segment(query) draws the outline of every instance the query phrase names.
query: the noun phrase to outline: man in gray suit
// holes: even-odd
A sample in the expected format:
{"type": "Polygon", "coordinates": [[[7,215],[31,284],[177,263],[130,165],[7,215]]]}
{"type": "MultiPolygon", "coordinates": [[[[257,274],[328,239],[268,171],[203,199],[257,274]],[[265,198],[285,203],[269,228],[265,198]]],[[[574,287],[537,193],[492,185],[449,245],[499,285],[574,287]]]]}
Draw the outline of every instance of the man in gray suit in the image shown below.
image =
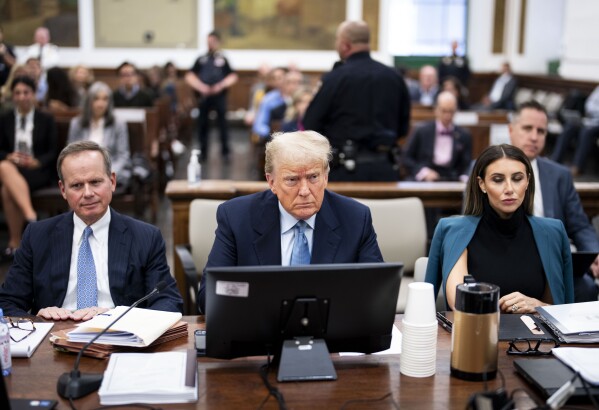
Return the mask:
{"type": "MultiPolygon", "coordinates": [[[[564,224],[568,235],[578,251],[590,251],[599,252],[599,241],[597,234],[584,211],[577,193],[574,187],[572,177],[567,168],[540,155],[544,148],[546,139],[548,119],[546,109],[536,101],[529,101],[520,105],[514,113],[509,127],[511,143],[522,150],[530,160],[534,171],[536,189],[535,193],[534,210],[534,215],[560,219],[564,224]]],[[[599,279],[599,256],[591,266],[588,274],[580,276],[581,272],[575,272],[575,298],[577,302],[592,300],[597,300],[598,289],[591,275],[599,279]]]]}

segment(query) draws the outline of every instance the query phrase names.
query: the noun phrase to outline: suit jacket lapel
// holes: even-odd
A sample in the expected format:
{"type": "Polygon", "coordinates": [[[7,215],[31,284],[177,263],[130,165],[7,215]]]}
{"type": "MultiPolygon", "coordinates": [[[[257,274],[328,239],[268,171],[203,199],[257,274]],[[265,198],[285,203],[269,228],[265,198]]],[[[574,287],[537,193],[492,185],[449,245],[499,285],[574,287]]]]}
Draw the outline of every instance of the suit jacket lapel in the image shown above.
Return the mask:
{"type": "Polygon", "coordinates": [[[250,215],[252,226],[256,235],[253,244],[259,264],[262,265],[281,265],[281,241],[280,222],[278,204],[278,198],[269,191],[262,196],[257,197],[250,208],[250,215]]]}
{"type": "Polygon", "coordinates": [[[340,235],[335,230],[339,227],[339,222],[330,205],[330,194],[326,190],[324,198],[320,211],[316,214],[316,219],[313,240],[311,263],[314,264],[333,263],[342,239],[340,235]]]}
{"type": "Polygon", "coordinates": [[[108,273],[111,295],[116,305],[122,304],[119,296],[123,294],[124,290],[126,289],[127,277],[128,256],[130,251],[131,242],[130,233],[127,227],[124,223],[122,216],[110,208],[111,218],[109,229],[108,246],[108,273]]]}
{"type": "Polygon", "coordinates": [[[73,216],[73,212],[69,212],[63,216],[61,221],[57,223],[50,239],[54,245],[52,248],[52,261],[51,265],[53,268],[50,273],[50,281],[49,285],[51,289],[58,306],[61,306],[64,300],[68,286],[73,243],[73,233],[74,227],[73,216]]]}

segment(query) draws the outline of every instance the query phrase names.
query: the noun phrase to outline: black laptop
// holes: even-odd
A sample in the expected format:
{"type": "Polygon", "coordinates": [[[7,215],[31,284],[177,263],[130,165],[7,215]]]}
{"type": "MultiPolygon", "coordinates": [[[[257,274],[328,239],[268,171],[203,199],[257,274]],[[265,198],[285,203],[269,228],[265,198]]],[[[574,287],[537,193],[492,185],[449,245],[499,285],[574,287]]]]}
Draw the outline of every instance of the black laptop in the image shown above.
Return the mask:
{"type": "MultiPolygon", "coordinates": [[[[568,381],[572,379],[575,373],[568,367],[559,360],[555,358],[545,358],[541,359],[515,359],[514,365],[518,373],[528,382],[537,388],[541,393],[543,397],[547,398],[553,394],[568,381]]],[[[586,391],[582,385],[581,381],[577,378],[575,382],[575,390],[570,400],[579,402],[589,400],[586,391]]],[[[599,394],[599,387],[589,385],[591,394],[595,396],[599,394]]]]}

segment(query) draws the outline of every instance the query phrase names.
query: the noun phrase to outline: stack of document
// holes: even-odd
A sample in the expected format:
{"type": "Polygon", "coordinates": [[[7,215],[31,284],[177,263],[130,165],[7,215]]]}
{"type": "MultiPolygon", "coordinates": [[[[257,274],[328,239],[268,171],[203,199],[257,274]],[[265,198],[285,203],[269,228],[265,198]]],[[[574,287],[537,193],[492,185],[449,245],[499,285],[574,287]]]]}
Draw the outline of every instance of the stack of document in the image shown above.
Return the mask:
{"type": "MultiPolygon", "coordinates": [[[[103,335],[94,343],[122,346],[141,347],[147,347],[182,318],[181,312],[168,312],[138,308],[133,308],[117,322],[103,335]]],[[[89,321],[79,324],[77,328],[67,333],[69,342],[88,342],[109,325],[129,307],[125,306],[120,306],[101,314],[97,315],[89,321]]]]}
{"type": "Polygon", "coordinates": [[[10,333],[11,337],[17,340],[21,340],[18,342],[14,342],[11,338],[10,347],[12,357],[31,357],[39,345],[45,338],[48,333],[54,325],[54,323],[49,323],[35,322],[35,331],[29,334],[29,332],[16,328],[10,328],[10,333]]]}
{"type": "Polygon", "coordinates": [[[197,377],[197,359],[195,350],[190,350],[183,352],[135,353],[116,353],[111,356],[99,391],[100,405],[120,405],[138,403],[147,403],[151,404],[164,403],[185,403],[197,401],[198,394],[197,377]]]}
{"type": "MultiPolygon", "coordinates": [[[[112,353],[120,352],[144,350],[144,347],[131,347],[92,343],[84,352],[85,356],[103,359],[108,358],[112,353]]],[[[55,349],[64,352],[78,353],[86,343],[78,342],[72,342],[68,341],[68,333],[75,328],[71,328],[52,333],[50,341],[55,349]]],[[[177,339],[182,338],[188,339],[188,323],[179,321],[168,329],[157,339],[148,346],[148,348],[177,339]]],[[[187,343],[186,340],[182,342],[187,343]]]]}
{"type": "Polygon", "coordinates": [[[599,301],[587,302],[558,305],[553,305],[536,308],[541,318],[551,329],[562,343],[599,343],[599,301]]]}

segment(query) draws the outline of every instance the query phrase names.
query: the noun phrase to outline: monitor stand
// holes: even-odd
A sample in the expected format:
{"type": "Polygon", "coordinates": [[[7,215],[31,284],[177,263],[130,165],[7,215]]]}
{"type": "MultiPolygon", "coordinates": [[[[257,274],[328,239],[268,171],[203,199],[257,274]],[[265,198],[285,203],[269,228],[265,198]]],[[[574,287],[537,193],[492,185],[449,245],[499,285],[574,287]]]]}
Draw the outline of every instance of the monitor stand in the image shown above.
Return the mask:
{"type": "Polygon", "coordinates": [[[310,336],[296,337],[290,340],[285,340],[282,349],[277,378],[278,382],[299,381],[336,380],[337,376],[326,343],[323,339],[315,339],[310,336]]]}

